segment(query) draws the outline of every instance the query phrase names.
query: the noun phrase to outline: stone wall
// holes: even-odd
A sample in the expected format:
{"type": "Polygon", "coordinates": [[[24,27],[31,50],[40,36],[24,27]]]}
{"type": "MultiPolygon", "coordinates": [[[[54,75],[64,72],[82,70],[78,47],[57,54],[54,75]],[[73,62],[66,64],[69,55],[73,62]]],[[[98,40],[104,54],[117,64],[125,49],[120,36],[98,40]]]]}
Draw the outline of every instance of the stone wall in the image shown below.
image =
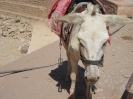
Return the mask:
{"type": "Polygon", "coordinates": [[[102,3],[108,14],[117,14],[117,12],[118,6],[112,2],[107,0],[100,0],[102,3]]]}
{"type": "Polygon", "coordinates": [[[127,15],[128,17],[132,17],[133,13],[133,2],[128,2],[128,0],[123,1],[125,0],[100,0],[104,6],[108,14],[114,14],[123,15],[127,15]]]}

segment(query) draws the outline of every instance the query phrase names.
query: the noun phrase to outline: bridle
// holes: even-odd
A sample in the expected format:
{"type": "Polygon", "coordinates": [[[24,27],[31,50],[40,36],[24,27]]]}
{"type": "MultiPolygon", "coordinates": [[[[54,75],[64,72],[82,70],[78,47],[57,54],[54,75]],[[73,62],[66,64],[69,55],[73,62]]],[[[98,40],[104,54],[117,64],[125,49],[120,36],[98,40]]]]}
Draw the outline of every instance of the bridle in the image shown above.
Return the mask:
{"type": "Polygon", "coordinates": [[[104,67],[103,66],[104,55],[102,56],[100,60],[87,60],[82,57],[82,55],[80,55],[81,59],[82,62],[87,64],[90,65],[95,65],[100,67],[104,67]]]}

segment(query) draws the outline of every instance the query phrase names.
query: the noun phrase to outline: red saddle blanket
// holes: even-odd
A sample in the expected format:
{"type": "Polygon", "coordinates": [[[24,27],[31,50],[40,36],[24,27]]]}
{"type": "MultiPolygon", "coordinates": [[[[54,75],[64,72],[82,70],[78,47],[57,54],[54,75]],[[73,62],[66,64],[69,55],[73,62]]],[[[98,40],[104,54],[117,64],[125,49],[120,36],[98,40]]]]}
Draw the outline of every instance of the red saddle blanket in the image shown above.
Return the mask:
{"type": "Polygon", "coordinates": [[[64,16],[71,2],[71,0],[57,0],[53,6],[49,15],[48,14],[48,19],[49,19],[47,23],[47,26],[54,32],[58,35],[62,34],[61,33],[62,23],[61,22],[55,23],[54,20],[55,18],[64,16]]]}

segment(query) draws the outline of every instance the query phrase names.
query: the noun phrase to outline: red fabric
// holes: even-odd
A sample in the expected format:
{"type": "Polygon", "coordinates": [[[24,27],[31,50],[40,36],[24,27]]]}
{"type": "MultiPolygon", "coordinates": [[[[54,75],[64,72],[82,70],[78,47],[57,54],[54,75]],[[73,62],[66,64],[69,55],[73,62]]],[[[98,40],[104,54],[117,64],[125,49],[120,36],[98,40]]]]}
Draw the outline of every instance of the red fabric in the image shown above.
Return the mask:
{"type": "Polygon", "coordinates": [[[48,17],[49,19],[47,23],[47,26],[54,32],[58,35],[62,35],[61,34],[62,23],[60,22],[56,23],[55,24],[54,19],[57,18],[64,16],[71,2],[71,0],[57,0],[53,7],[52,8],[52,9],[48,17]]]}
{"type": "Polygon", "coordinates": [[[48,16],[48,18],[49,20],[52,14],[56,8],[60,0],[56,0],[56,1],[53,6],[48,16]]]}

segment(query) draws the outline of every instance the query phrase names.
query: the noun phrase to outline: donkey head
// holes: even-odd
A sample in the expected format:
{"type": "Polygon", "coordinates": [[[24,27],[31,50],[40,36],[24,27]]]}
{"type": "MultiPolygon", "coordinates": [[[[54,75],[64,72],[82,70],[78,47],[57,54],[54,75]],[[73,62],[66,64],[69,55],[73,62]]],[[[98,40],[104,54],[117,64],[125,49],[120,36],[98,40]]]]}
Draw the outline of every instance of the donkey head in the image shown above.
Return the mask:
{"type": "Polygon", "coordinates": [[[103,58],[104,54],[104,49],[107,42],[109,38],[107,27],[107,26],[121,24],[125,24],[132,23],[133,21],[133,20],[132,20],[128,18],[116,15],[103,15],[99,13],[99,10],[97,5],[95,5],[95,6],[90,3],[87,5],[87,9],[84,12],[80,13],[71,13],[63,17],[57,19],[54,21],[61,22],[65,22],[70,24],[74,24],[76,27],[76,24],[80,25],[79,31],[76,33],[75,38],[79,41],[78,44],[79,45],[78,50],[80,53],[81,59],[85,67],[85,71],[84,75],[88,84],[91,85],[95,84],[99,77],[100,76],[99,71],[99,66],[102,65],[103,58]]]}

